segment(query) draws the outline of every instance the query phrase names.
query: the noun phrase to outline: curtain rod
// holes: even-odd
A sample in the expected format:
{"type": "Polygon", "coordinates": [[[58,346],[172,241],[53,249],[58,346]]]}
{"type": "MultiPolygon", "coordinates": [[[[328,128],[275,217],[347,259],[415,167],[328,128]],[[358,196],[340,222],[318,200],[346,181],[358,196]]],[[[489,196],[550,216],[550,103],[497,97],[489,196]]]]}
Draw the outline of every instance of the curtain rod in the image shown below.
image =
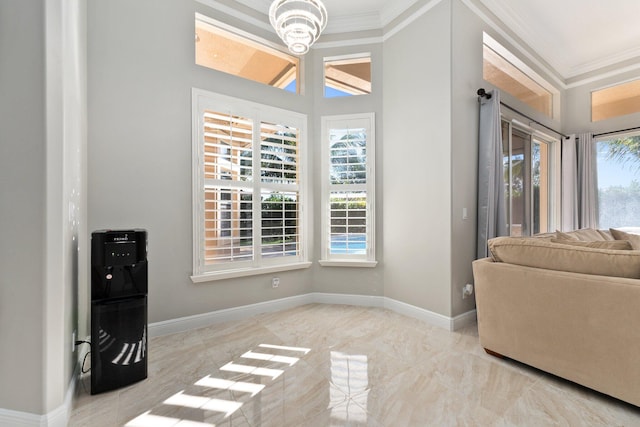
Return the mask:
{"type": "MultiPolygon", "coordinates": [[[[501,105],[511,110],[533,122],[569,140],[569,136],[566,135],[554,129],[549,127],[512,107],[502,102],[500,102],[501,105]]],[[[484,88],[479,88],[477,91],[477,95],[482,98],[491,99],[492,95],[486,92],[484,88]]]]}
{"type": "Polygon", "coordinates": [[[631,128],[620,130],[613,131],[596,134],[593,135],[594,138],[601,136],[619,133],[629,132],[630,131],[639,130],[640,128],[640,127],[635,127],[631,128]]]}

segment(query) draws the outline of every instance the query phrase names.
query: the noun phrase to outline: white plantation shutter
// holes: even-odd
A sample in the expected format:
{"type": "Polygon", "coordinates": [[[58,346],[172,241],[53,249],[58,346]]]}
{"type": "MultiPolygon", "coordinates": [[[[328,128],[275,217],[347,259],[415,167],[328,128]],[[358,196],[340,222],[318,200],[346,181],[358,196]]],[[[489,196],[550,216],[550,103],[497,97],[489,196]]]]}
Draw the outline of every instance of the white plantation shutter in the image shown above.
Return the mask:
{"type": "Polygon", "coordinates": [[[230,114],[206,110],[203,115],[204,138],[203,142],[204,160],[204,265],[209,266],[223,263],[253,260],[252,182],[252,122],[248,119],[230,114]]]}
{"type": "Polygon", "coordinates": [[[305,116],[222,96],[194,90],[194,260],[194,274],[257,269],[282,264],[288,264],[305,261],[302,208],[300,143],[305,116]]]}
{"type": "Polygon", "coordinates": [[[346,116],[332,116],[323,118],[323,205],[327,212],[323,217],[323,260],[360,260],[375,261],[374,234],[375,230],[374,213],[375,176],[373,171],[374,157],[374,114],[359,114],[346,116]]]}
{"type": "Polygon", "coordinates": [[[263,190],[261,212],[261,255],[268,258],[299,255],[300,249],[300,231],[298,227],[300,217],[298,169],[298,132],[296,128],[262,122],[261,127],[260,171],[263,190]]]}

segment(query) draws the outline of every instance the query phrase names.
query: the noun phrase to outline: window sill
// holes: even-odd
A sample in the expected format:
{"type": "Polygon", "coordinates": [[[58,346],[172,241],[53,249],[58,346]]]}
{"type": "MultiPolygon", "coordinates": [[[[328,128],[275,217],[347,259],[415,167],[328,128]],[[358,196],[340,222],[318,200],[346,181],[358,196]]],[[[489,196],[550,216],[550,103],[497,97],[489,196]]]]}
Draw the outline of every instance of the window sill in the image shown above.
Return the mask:
{"type": "Polygon", "coordinates": [[[309,268],[312,264],[311,262],[298,262],[300,263],[278,265],[255,268],[250,268],[231,270],[209,272],[190,276],[193,283],[201,283],[227,279],[251,276],[286,271],[309,268]]]}
{"type": "Polygon", "coordinates": [[[346,267],[373,268],[377,266],[378,261],[358,260],[318,260],[319,264],[324,267],[346,267]]]}

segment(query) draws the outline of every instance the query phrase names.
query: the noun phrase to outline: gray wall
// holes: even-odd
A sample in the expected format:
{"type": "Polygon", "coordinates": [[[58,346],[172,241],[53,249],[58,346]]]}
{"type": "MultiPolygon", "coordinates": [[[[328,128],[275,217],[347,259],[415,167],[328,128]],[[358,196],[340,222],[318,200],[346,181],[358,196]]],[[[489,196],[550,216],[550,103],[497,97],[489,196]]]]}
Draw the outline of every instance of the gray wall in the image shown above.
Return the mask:
{"type": "Polygon", "coordinates": [[[75,367],[75,355],[72,349],[72,337],[77,325],[79,268],[79,236],[86,221],[84,165],[86,112],[84,33],[85,27],[83,2],[54,0],[47,2],[21,2],[10,5],[0,4],[0,55],[3,59],[3,68],[0,74],[0,91],[3,95],[0,104],[0,159],[1,183],[0,226],[2,230],[0,264],[3,274],[0,280],[0,374],[0,408],[36,414],[49,413],[63,405],[75,367]]]}
{"type": "Polygon", "coordinates": [[[0,206],[0,271],[0,349],[0,408],[43,414],[43,369],[42,358],[44,341],[43,328],[44,266],[45,140],[44,10],[42,2],[0,2],[0,56],[2,63],[0,77],[0,192],[2,199],[0,206]]]}
{"type": "Polygon", "coordinates": [[[383,109],[384,117],[383,136],[384,144],[382,162],[384,173],[382,185],[384,226],[383,231],[383,246],[385,296],[447,316],[451,314],[450,290],[451,276],[451,37],[450,20],[451,6],[449,1],[443,1],[434,8],[385,41],[383,48],[383,109]]]}
{"type": "MultiPolygon", "coordinates": [[[[278,289],[271,289],[271,274],[194,284],[189,277],[192,273],[192,186],[191,91],[194,87],[309,114],[312,110],[311,93],[301,96],[195,65],[194,54],[194,15],[196,11],[242,28],[243,24],[193,1],[164,2],[162,8],[153,0],[117,0],[105,2],[90,2],[88,8],[89,140],[89,229],[142,227],[148,229],[149,283],[149,321],[154,322],[308,293],[312,290],[311,270],[301,270],[278,273],[281,283],[278,289]]],[[[313,81],[312,68],[308,66],[303,80],[313,81]]],[[[314,122],[309,115],[309,135],[314,135],[314,122]]]]}
{"type": "MultiPolygon", "coordinates": [[[[89,349],[85,344],[72,352],[75,331],[75,339],[85,338],[88,334],[79,324],[78,313],[81,308],[79,296],[88,281],[86,264],[89,252],[82,242],[86,241],[87,229],[87,179],[86,175],[87,131],[86,44],[86,2],[82,0],[55,0],[60,14],[52,18],[58,23],[59,51],[53,53],[55,65],[57,82],[47,82],[48,94],[53,89],[57,94],[53,103],[48,102],[47,117],[56,117],[58,137],[58,148],[59,154],[54,162],[59,168],[52,167],[47,176],[47,183],[56,185],[58,194],[48,190],[49,206],[61,215],[53,219],[49,213],[48,236],[54,237],[48,246],[55,255],[57,263],[61,266],[59,270],[60,285],[53,284],[47,288],[47,354],[45,362],[47,366],[48,401],[47,413],[61,405],[65,398],[79,358],[89,349]]],[[[46,42],[51,43],[53,35],[49,34],[46,42]]],[[[48,140],[48,148],[52,145],[48,140]]]]}
{"type": "Polygon", "coordinates": [[[484,87],[482,76],[483,53],[482,55],[484,22],[459,1],[452,1],[452,98],[451,187],[452,206],[451,211],[451,231],[452,247],[451,272],[452,276],[451,285],[452,317],[474,309],[475,301],[473,297],[462,299],[462,288],[467,283],[473,283],[471,264],[475,257],[477,222],[477,179],[478,105],[476,92],[479,87],[484,87]],[[467,219],[463,219],[463,209],[467,209],[467,219]]]}
{"type": "MultiPolygon", "coordinates": [[[[459,315],[473,309],[475,302],[474,297],[462,300],[462,288],[465,283],[473,283],[471,264],[475,257],[475,247],[477,227],[477,169],[478,107],[476,92],[478,88],[493,89],[492,85],[483,80],[483,32],[486,32],[508,49],[516,54],[540,75],[548,81],[554,83],[554,77],[526,58],[501,34],[483,20],[461,0],[452,0],[452,82],[451,86],[452,106],[452,137],[451,146],[452,178],[451,195],[452,199],[451,220],[452,245],[451,286],[452,316],[459,315]],[[463,208],[467,208],[468,220],[462,219],[463,208]]],[[[553,120],[543,115],[505,92],[501,92],[502,101],[552,128],[562,130],[561,123],[562,113],[553,120]]],[[[508,29],[503,31],[510,39],[514,40],[522,46],[526,45],[508,29]]],[[[480,5],[474,6],[495,22],[499,22],[491,13],[480,5]]],[[[563,88],[558,87],[561,99],[565,99],[563,88]]],[[[538,63],[544,64],[543,60],[537,56],[538,63]]]]}
{"type": "MultiPolygon", "coordinates": [[[[195,284],[191,283],[192,251],[191,87],[195,87],[308,114],[308,145],[310,164],[310,188],[313,198],[311,218],[314,232],[311,259],[315,261],[320,254],[320,221],[317,215],[320,192],[320,115],[373,111],[377,113],[378,147],[381,143],[382,81],[382,50],[380,46],[362,46],[345,48],[315,49],[305,57],[303,81],[305,86],[304,95],[297,95],[195,65],[193,41],[194,13],[198,12],[269,39],[275,37],[196,2],[170,2],[159,9],[153,0],[131,2],[123,0],[90,3],[88,7],[89,97],[89,229],[141,227],[149,230],[149,321],[154,322],[313,292],[383,295],[380,267],[374,269],[321,267],[315,263],[310,269],[278,273],[282,283],[278,289],[272,289],[270,283],[273,274],[195,284]],[[373,95],[338,100],[322,98],[322,57],[372,51],[374,62],[373,95]]],[[[378,232],[382,223],[378,217],[378,232]]]]}
{"type": "MultiPolygon", "coordinates": [[[[381,44],[374,44],[320,49],[313,49],[307,63],[315,71],[313,80],[314,106],[310,120],[314,121],[314,127],[311,163],[314,179],[313,191],[314,199],[314,213],[322,212],[321,199],[321,145],[321,130],[320,122],[322,116],[374,112],[376,124],[376,193],[375,197],[376,245],[376,258],[378,265],[374,268],[321,267],[315,262],[313,268],[313,291],[320,292],[383,296],[383,249],[384,245],[383,232],[383,190],[383,160],[384,155],[382,102],[383,96],[383,56],[381,44]],[[372,64],[372,91],[369,95],[335,98],[323,98],[323,61],[325,57],[364,53],[371,52],[372,64]]],[[[321,219],[317,214],[314,229],[314,261],[321,257],[321,219]]]]}

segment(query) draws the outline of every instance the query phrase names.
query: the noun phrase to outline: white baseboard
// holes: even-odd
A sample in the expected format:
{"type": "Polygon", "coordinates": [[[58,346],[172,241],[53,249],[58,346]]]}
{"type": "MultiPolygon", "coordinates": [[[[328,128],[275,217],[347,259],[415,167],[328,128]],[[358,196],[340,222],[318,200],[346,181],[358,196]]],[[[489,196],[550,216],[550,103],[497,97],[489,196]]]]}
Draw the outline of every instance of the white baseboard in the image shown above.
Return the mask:
{"type": "Polygon", "coordinates": [[[477,321],[477,313],[475,309],[457,316],[451,319],[451,330],[455,331],[469,325],[475,324],[477,321]]]}
{"type": "Polygon", "coordinates": [[[312,293],[311,295],[314,303],[328,304],[349,305],[372,307],[377,307],[381,308],[384,307],[384,303],[385,297],[381,296],[354,295],[348,294],[312,293]]]}
{"type": "Polygon", "coordinates": [[[6,409],[0,409],[0,427],[32,427],[44,425],[40,421],[44,416],[36,415],[31,413],[15,411],[6,409]]]}
{"type": "Polygon", "coordinates": [[[205,327],[214,324],[224,322],[244,319],[258,314],[283,310],[306,304],[313,303],[312,294],[307,294],[296,296],[226,309],[164,321],[152,323],[148,325],[148,332],[150,337],[165,335],[205,327]]]}
{"type": "Polygon", "coordinates": [[[452,318],[418,307],[382,296],[318,293],[307,294],[226,309],[148,324],[149,337],[153,337],[191,330],[208,326],[218,323],[244,319],[262,313],[278,311],[312,303],[331,304],[341,304],[361,306],[386,308],[401,314],[421,320],[432,325],[452,331],[475,322],[477,312],[473,310],[452,318]]]}
{"type": "Polygon", "coordinates": [[[49,413],[42,415],[5,409],[0,408],[0,427],[66,427],[70,418],[78,373],[78,366],[77,364],[67,390],[63,404],[49,413]]]}
{"type": "Polygon", "coordinates": [[[385,303],[384,307],[400,314],[421,320],[429,324],[443,328],[451,331],[451,318],[431,311],[426,309],[421,308],[399,301],[389,298],[385,298],[385,303]]]}

